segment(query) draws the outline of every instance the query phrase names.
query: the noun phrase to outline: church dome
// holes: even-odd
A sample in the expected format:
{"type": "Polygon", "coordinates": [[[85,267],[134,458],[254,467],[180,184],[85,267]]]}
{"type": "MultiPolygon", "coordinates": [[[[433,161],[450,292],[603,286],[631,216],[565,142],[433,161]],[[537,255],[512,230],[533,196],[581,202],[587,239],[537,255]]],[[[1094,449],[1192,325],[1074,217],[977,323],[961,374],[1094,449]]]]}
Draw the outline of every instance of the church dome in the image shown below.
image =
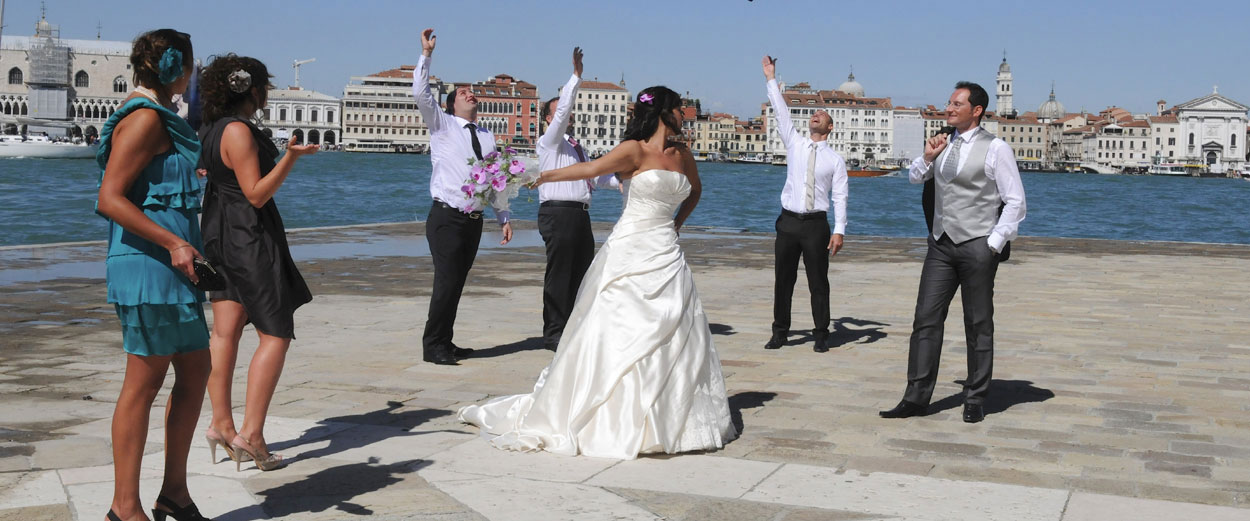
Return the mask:
{"type": "Polygon", "coordinates": [[[1011,70],[1009,64],[1008,65],[1005,55],[998,69],[998,73],[1010,73],[1011,70]]]}
{"type": "Polygon", "coordinates": [[[1055,95],[1053,85],[1048,100],[1037,109],[1037,117],[1040,119],[1047,119],[1051,120],[1058,119],[1066,115],[1066,110],[1062,103],[1058,102],[1055,95]]]}
{"type": "Polygon", "coordinates": [[[42,36],[47,37],[51,36],[52,32],[52,27],[50,23],[46,21],[46,19],[42,18],[36,25],[36,30],[35,32],[36,36],[42,36]]]}
{"type": "Polygon", "coordinates": [[[851,95],[857,97],[864,97],[864,89],[862,85],[856,81],[853,72],[848,77],[847,81],[842,83],[837,89],[837,90],[851,95]]]}

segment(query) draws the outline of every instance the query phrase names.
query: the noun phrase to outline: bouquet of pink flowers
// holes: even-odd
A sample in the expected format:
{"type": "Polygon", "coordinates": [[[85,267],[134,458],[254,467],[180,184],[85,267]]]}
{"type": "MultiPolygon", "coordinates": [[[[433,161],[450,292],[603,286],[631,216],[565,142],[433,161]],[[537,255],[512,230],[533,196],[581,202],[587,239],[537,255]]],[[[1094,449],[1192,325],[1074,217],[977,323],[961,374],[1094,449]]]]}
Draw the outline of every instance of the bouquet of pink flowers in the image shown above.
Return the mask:
{"type": "Polygon", "coordinates": [[[503,152],[493,151],[480,160],[469,158],[467,163],[471,166],[470,175],[460,189],[466,194],[466,199],[461,208],[464,213],[472,213],[477,202],[484,207],[494,202],[503,210],[507,209],[509,201],[518,195],[520,186],[532,183],[536,177],[536,173],[527,173],[527,169],[523,161],[516,157],[518,152],[510,147],[505,147],[503,152]]]}

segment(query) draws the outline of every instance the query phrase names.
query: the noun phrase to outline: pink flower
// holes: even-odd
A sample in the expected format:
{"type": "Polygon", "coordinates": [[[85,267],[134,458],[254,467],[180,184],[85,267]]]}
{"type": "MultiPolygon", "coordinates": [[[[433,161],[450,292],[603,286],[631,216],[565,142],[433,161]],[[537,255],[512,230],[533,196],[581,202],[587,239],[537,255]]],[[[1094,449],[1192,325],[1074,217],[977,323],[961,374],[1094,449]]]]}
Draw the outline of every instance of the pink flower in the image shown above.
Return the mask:
{"type": "Polygon", "coordinates": [[[464,184],[466,185],[462,185],[461,189],[467,196],[471,197],[474,193],[474,189],[473,185],[469,184],[464,184]]]}
{"type": "Polygon", "coordinates": [[[652,104],[652,102],[654,98],[651,94],[644,94],[646,93],[639,95],[639,101],[645,103],[652,104]]]}
{"type": "Polygon", "coordinates": [[[493,175],[499,173],[501,167],[496,163],[492,163],[486,167],[486,171],[493,175]]]}
{"type": "Polygon", "coordinates": [[[492,187],[496,192],[501,192],[507,188],[507,179],[505,175],[500,175],[495,177],[492,181],[492,187]]]}
{"type": "Polygon", "coordinates": [[[484,160],[494,160],[500,155],[498,151],[492,151],[484,157],[484,160]]]}
{"type": "Polygon", "coordinates": [[[514,155],[518,152],[516,150],[510,147],[505,147],[505,152],[509,155],[514,155]]]}
{"type": "Polygon", "coordinates": [[[517,160],[513,160],[510,165],[509,169],[509,173],[514,175],[518,175],[524,173],[526,169],[522,161],[517,160]]]}
{"type": "Polygon", "coordinates": [[[489,177],[486,169],[479,165],[480,166],[474,166],[471,172],[471,179],[474,183],[481,184],[486,183],[489,177]]]}
{"type": "Polygon", "coordinates": [[[467,214],[475,211],[474,206],[474,201],[469,201],[464,204],[461,208],[462,212],[467,214]]]}

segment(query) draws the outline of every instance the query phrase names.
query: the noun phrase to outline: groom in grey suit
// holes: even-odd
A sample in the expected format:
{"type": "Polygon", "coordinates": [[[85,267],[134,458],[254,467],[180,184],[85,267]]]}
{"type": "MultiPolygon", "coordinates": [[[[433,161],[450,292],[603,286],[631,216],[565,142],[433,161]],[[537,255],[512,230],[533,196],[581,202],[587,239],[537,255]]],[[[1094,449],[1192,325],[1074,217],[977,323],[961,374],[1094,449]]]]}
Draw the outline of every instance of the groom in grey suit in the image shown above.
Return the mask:
{"type": "Polygon", "coordinates": [[[918,293],[908,359],[908,383],[903,399],[895,408],[879,413],[884,418],[903,418],[924,414],[936,385],[946,315],[956,289],[961,292],[967,345],[968,373],[965,385],[963,421],[974,424],[984,418],[983,404],[991,381],[993,362],[993,294],[995,277],[1000,258],[1025,216],[1025,194],[1011,146],[979,126],[989,99],[985,90],[975,83],[959,82],[946,107],[947,123],[955,129],[951,136],[941,133],[927,140],[923,156],[914,160],[908,173],[912,184],[934,179],[934,213],[918,293]]]}

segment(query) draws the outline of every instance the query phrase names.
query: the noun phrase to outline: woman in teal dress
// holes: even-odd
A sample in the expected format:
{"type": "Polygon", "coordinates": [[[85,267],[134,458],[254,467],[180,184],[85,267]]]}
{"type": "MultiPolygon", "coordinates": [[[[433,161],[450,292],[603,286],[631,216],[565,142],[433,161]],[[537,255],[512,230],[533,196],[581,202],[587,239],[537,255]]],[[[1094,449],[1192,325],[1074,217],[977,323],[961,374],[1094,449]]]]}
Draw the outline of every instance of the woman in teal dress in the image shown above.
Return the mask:
{"type": "Polygon", "coordinates": [[[109,303],[114,303],[122,328],[127,364],[112,423],[112,441],[115,475],[113,500],[106,518],[110,521],[146,520],[139,494],[140,465],[147,439],[150,409],[171,364],[176,376],[166,409],[164,479],[152,513],[156,521],[171,517],[179,521],[202,520],[186,485],[186,462],[210,372],[209,339],[203,307],[204,294],[193,286],[196,279],[192,265],[202,246],[197,214],[200,210],[199,184],[194,172],[201,146],[190,126],[172,110],[171,96],[185,92],[194,61],[190,36],[167,28],[143,34],[135,40],[130,60],[137,88],[102,127],[97,158],[101,173],[97,212],[110,221],[106,274],[109,303]]]}

